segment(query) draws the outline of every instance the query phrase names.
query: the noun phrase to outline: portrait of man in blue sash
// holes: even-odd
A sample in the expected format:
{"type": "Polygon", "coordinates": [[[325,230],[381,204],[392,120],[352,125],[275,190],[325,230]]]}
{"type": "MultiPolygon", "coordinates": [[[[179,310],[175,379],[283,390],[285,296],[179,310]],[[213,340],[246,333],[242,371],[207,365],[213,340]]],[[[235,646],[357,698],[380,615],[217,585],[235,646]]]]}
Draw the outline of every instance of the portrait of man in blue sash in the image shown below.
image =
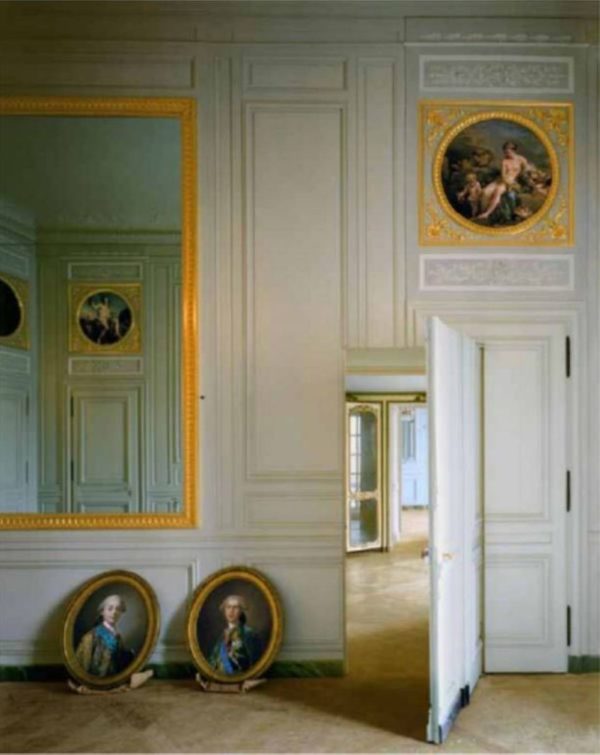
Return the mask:
{"type": "Polygon", "coordinates": [[[102,677],[112,676],[121,672],[133,661],[134,655],[133,651],[125,649],[121,635],[117,630],[117,625],[122,615],[126,610],[126,603],[120,595],[115,594],[105,597],[98,607],[98,616],[95,626],[83,635],[76,649],[76,657],[83,670],[92,675],[102,677]]]}
{"type": "Polygon", "coordinates": [[[217,671],[224,674],[231,675],[246,672],[259,660],[262,651],[260,639],[256,631],[247,624],[247,607],[243,598],[238,595],[229,595],[220,604],[219,609],[227,624],[213,648],[209,658],[210,665],[217,671]]]}

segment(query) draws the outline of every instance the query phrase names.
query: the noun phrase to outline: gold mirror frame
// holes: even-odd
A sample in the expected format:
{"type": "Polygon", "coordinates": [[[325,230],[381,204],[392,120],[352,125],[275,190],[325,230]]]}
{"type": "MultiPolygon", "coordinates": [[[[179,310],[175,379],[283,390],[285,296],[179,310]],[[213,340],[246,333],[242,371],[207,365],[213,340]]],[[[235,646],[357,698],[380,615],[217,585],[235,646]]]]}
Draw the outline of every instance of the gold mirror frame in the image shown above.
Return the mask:
{"type": "Polygon", "coordinates": [[[197,209],[197,153],[195,100],[188,98],[115,98],[77,97],[0,97],[0,116],[15,115],[111,117],[170,118],[178,119],[181,127],[182,257],[182,429],[183,451],[183,512],[176,514],[139,513],[91,514],[63,513],[0,514],[0,529],[9,530],[44,529],[153,529],[194,527],[197,523],[198,457],[198,414],[197,410],[198,380],[197,358],[198,342],[197,277],[198,273],[196,213],[197,209]]]}
{"type": "Polygon", "coordinates": [[[0,271],[0,280],[10,288],[18,302],[21,315],[21,320],[15,331],[6,336],[0,336],[0,346],[6,346],[21,349],[27,349],[29,346],[29,282],[4,273],[0,271]]]}
{"type": "Polygon", "coordinates": [[[482,112],[462,118],[446,134],[438,146],[433,162],[433,179],[434,189],[440,204],[446,213],[460,225],[472,231],[486,235],[499,237],[516,235],[524,232],[540,222],[546,215],[554,203],[560,182],[560,174],[559,163],[554,147],[545,132],[532,120],[512,111],[504,110],[492,110],[482,112]],[[497,228],[491,228],[476,223],[461,215],[452,206],[448,200],[442,181],[442,168],[446,152],[449,146],[460,133],[472,126],[488,120],[507,120],[519,125],[533,133],[546,149],[552,170],[552,182],[550,190],[539,210],[530,217],[516,225],[497,228]]]}

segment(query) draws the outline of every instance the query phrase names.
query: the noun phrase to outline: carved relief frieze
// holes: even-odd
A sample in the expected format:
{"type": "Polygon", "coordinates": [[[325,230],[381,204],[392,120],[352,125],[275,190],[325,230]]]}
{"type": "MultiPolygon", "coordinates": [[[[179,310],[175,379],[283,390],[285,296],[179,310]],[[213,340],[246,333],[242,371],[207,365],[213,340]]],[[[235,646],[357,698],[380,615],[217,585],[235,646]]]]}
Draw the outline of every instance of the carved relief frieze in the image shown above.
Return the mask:
{"type": "Polygon", "coordinates": [[[72,280],[79,280],[83,281],[94,280],[104,281],[109,280],[130,281],[142,279],[142,265],[139,263],[118,263],[111,260],[110,264],[102,263],[93,264],[91,263],[70,263],[69,268],[69,278],[72,280]]]}
{"type": "Polygon", "coordinates": [[[137,375],[142,373],[143,369],[143,361],[139,358],[132,359],[124,358],[71,358],[69,361],[69,372],[74,375],[102,375],[113,374],[124,375],[137,375]]]}
{"type": "Polygon", "coordinates": [[[424,255],[421,259],[421,290],[475,290],[510,289],[569,290],[573,288],[573,258],[566,255],[545,256],[531,255],[524,256],[490,255],[424,255]]]}
{"type": "Polygon", "coordinates": [[[547,58],[528,56],[494,56],[494,58],[472,55],[450,56],[425,56],[420,57],[420,84],[422,90],[494,90],[504,93],[533,90],[537,92],[569,93],[573,92],[573,61],[569,58],[547,58]]]}

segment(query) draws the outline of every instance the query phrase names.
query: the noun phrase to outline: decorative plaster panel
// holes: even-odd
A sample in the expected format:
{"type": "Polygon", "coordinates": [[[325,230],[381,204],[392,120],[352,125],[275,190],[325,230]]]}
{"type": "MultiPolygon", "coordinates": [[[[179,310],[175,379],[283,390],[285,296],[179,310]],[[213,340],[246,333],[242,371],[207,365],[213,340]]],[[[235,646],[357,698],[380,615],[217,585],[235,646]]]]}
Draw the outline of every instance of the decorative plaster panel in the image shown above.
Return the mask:
{"type": "Polygon", "coordinates": [[[567,291],[574,289],[574,258],[570,255],[524,255],[517,257],[513,255],[432,255],[421,255],[420,262],[420,289],[424,291],[479,291],[554,290],[567,291]]]}
{"type": "Polygon", "coordinates": [[[556,93],[571,94],[574,88],[573,59],[565,57],[497,56],[463,55],[459,56],[445,55],[425,55],[420,58],[420,88],[425,91],[434,90],[463,90],[505,93],[507,94],[532,91],[538,93],[556,93]]]}
{"type": "Polygon", "coordinates": [[[345,60],[333,58],[251,58],[244,61],[244,77],[245,89],[250,90],[275,88],[296,91],[300,90],[307,91],[344,91],[347,87],[347,64],[345,60]]]}
{"type": "Polygon", "coordinates": [[[505,44],[509,43],[546,44],[565,44],[588,41],[589,27],[594,27],[586,19],[512,18],[485,18],[474,14],[470,17],[433,17],[407,18],[406,23],[406,38],[408,42],[474,44],[505,44]]]}
{"type": "Polygon", "coordinates": [[[132,281],[141,280],[143,276],[143,268],[142,263],[120,263],[110,260],[109,263],[87,263],[83,262],[69,263],[68,268],[68,277],[70,280],[91,281],[101,281],[105,280],[114,281],[132,281]]]}
{"type": "Polygon", "coordinates": [[[140,375],[143,371],[143,360],[140,358],[82,358],[74,357],[69,359],[69,373],[73,375],[140,375]]]}

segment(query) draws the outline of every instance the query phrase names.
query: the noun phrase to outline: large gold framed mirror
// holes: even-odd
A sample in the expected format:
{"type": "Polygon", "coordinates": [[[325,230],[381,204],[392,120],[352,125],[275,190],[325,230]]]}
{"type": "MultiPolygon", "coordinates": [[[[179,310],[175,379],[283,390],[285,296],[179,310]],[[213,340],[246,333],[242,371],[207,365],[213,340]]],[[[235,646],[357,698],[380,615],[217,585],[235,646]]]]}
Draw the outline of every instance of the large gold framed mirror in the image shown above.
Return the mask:
{"type": "Polygon", "coordinates": [[[197,524],[198,385],[197,381],[196,136],[195,102],[190,99],[142,98],[0,97],[0,529],[191,527],[197,524]]]}

